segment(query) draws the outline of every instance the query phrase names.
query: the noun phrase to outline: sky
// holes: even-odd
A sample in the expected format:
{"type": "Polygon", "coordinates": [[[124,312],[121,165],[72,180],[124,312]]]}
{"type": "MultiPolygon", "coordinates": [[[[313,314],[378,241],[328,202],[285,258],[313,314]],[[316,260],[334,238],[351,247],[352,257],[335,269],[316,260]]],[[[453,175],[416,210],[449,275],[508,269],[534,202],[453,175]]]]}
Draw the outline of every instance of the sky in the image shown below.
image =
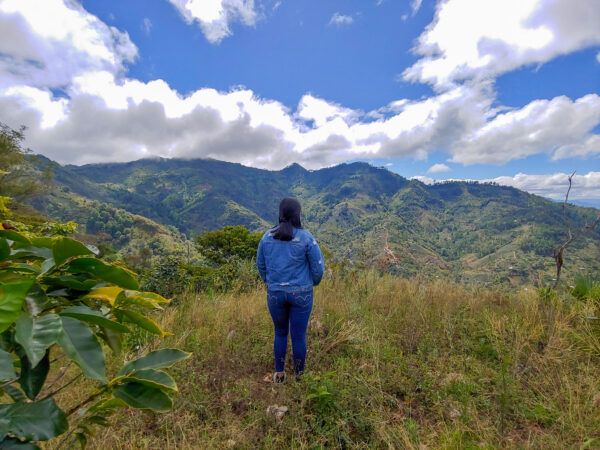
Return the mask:
{"type": "Polygon", "coordinates": [[[27,125],[26,144],[34,151],[66,165],[129,160],[152,157],[213,158],[268,169],[279,169],[296,162],[309,169],[362,160],[424,182],[449,179],[490,180],[556,199],[564,197],[568,174],[576,171],[571,199],[600,206],[600,8],[597,0],[63,0],[0,0],[0,121],[14,127],[27,125]]]}

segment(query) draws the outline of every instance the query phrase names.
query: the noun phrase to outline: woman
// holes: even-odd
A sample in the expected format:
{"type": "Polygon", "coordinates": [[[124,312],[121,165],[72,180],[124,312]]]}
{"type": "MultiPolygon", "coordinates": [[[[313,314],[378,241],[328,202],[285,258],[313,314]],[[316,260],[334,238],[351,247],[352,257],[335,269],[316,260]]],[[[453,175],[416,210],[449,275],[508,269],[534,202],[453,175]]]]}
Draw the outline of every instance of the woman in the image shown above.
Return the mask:
{"type": "Polygon", "coordinates": [[[285,382],[285,361],[288,337],[288,333],[291,333],[295,376],[299,377],[304,370],[307,347],[306,332],[313,304],[313,287],[320,283],[324,270],[324,259],[316,240],[309,232],[303,229],[300,221],[301,205],[295,198],[284,198],[279,205],[279,225],[266,232],[260,241],[257,252],[257,266],[261,277],[267,286],[267,302],[274,326],[274,347],[275,369],[272,380],[276,383],[285,382]]]}

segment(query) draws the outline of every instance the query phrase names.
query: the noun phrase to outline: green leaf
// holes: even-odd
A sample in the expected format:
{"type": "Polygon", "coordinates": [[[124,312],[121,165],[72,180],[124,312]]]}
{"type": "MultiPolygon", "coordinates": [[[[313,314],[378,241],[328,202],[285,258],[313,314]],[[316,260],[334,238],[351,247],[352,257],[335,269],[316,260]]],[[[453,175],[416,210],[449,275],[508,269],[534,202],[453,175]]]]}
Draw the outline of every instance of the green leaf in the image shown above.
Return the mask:
{"type": "Polygon", "coordinates": [[[6,239],[4,238],[0,238],[0,260],[7,258],[10,254],[10,248],[6,239]]]}
{"type": "Polygon", "coordinates": [[[110,398],[101,400],[97,403],[93,405],[89,408],[89,412],[94,414],[99,413],[97,414],[105,413],[110,414],[114,412],[120,408],[126,407],[127,405],[123,400],[116,398],[112,397],[110,398]]]}
{"type": "Polygon", "coordinates": [[[22,263],[15,263],[10,265],[12,266],[2,268],[2,270],[6,272],[25,273],[32,274],[36,274],[36,275],[40,273],[40,269],[30,264],[22,263]]]}
{"type": "Polygon", "coordinates": [[[99,282],[95,279],[91,279],[86,275],[75,276],[73,275],[64,275],[57,277],[45,277],[43,281],[55,287],[67,287],[74,290],[83,291],[88,291],[94,287],[99,282]]]}
{"type": "Polygon", "coordinates": [[[134,273],[126,269],[113,265],[105,263],[97,258],[85,257],[80,257],[66,263],[65,268],[68,272],[75,273],[83,272],[91,274],[97,278],[127,289],[137,290],[139,286],[134,273]]]}
{"type": "Polygon", "coordinates": [[[170,348],[166,348],[151,352],[144,356],[135,360],[128,362],[117,374],[122,375],[143,369],[158,369],[171,367],[178,362],[189,358],[191,354],[178,349],[170,348]]]}
{"type": "Polygon", "coordinates": [[[43,441],[51,439],[65,432],[68,428],[68,424],[66,416],[62,410],[60,410],[52,398],[47,399],[39,402],[27,403],[15,403],[7,405],[0,405],[0,417],[5,418],[8,422],[8,432],[16,437],[24,440],[37,441],[43,441]]]}
{"type": "Polygon", "coordinates": [[[0,333],[7,329],[19,317],[23,303],[27,293],[35,281],[33,278],[20,278],[13,281],[9,281],[4,283],[0,283],[0,333]]]}
{"type": "Polygon", "coordinates": [[[1,388],[3,389],[2,390],[15,402],[23,402],[27,400],[27,398],[23,392],[19,389],[16,387],[12,385],[6,385],[1,388]]]}
{"type": "Polygon", "coordinates": [[[127,327],[119,323],[108,318],[99,311],[95,310],[83,305],[78,305],[65,308],[58,314],[61,316],[73,317],[82,321],[108,328],[121,333],[126,333],[130,331],[127,327]]]}
{"type": "Polygon", "coordinates": [[[165,392],[160,389],[155,388],[136,382],[130,382],[118,386],[113,389],[113,395],[118,398],[122,399],[126,403],[134,408],[143,409],[148,409],[156,411],[169,411],[172,407],[172,399],[165,392]]]}
{"type": "Polygon", "coordinates": [[[13,362],[13,358],[12,354],[0,349],[0,382],[5,382],[15,380],[17,377],[14,367],[13,362]]]}
{"type": "Polygon", "coordinates": [[[21,234],[13,230],[0,230],[0,237],[3,238],[16,242],[25,243],[23,244],[31,245],[31,241],[28,238],[21,234]]]}
{"type": "Polygon", "coordinates": [[[48,314],[32,318],[27,313],[22,313],[16,324],[15,340],[22,346],[28,358],[32,368],[35,368],[39,362],[44,356],[48,348],[53,344],[57,343],[62,331],[62,324],[58,315],[54,314],[48,314]]]}
{"type": "Polygon", "coordinates": [[[20,349],[19,354],[21,361],[21,373],[18,381],[22,389],[29,399],[34,400],[41,390],[46,380],[50,367],[49,354],[48,350],[35,368],[32,368],[27,355],[20,349]]]}
{"type": "Polygon", "coordinates": [[[66,237],[62,237],[55,240],[52,250],[53,255],[56,265],[60,265],[69,258],[76,256],[92,255],[94,253],[82,243],[76,240],[66,237]]]}
{"type": "Polygon", "coordinates": [[[111,349],[114,354],[120,354],[122,347],[122,333],[118,333],[112,330],[107,328],[101,327],[100,333],[98,334],[102,339],[111,349]]]}
{"type": "Polygon", "coordinates": [[[29,313],[33,316],[37,316],[47,307],[49,302],[46,293],[42,287],[36,282],[32,287],[27,294],[25,299],[29,313]]]}
{"type": "Polygon", "coordinates": [[[43,247],[38,247],[29,245],[27,246],[18,245],[14,245],[9,259],[31,258],[50,259],[52,258],[52,253],[50,249],[43,247]]]}
{"type": "Polygon", "coordinates": [[[164,390],[173,391],[177,391],[177,386],[174,380],[170,375],[163,371],[152,369],[142,369],[133,372],[121,379],[126,382],[137,382],[152,387],[164,390]]]}
{"type": "Polygon", "coordinates": [[[63,327],[63,331],[59,339],[59,343],[69,358],[79,365],[82,371],[87,377],[106,383],[104,355],[101,347],[96,337],[85,323],[70,317],[61,317],[63,327]]]}
{"type": "Polygon", "coordinates": [[[119,287],[113,286],[107,286],[94,289],[82,298],[85,299],[97,299],[103,301],[107,303],[111,306],[115,305],[116,300],[123,291],[123,289],[119,287]]]}
{"type": "Polygon", "coordinates": [[[160,305],[163,304],[167,304],[171,301],[157,294],[150,292],[144,292],[129,290],[123,290],[116,299],[115,306],[127,306],[132,305],[155,309],[162,309],[160,305]]]}
{"type": "Polygon", "coordinates": [[[128,322],[133,323],[146,330],[154,334],[161,336],[165,336],[169,334],[162,330],[156,322],[150,318],[140,313],[131,310],[117,309],[119,310],[114,310],[116,315],[122,315],[124,320],[128,322]]]}

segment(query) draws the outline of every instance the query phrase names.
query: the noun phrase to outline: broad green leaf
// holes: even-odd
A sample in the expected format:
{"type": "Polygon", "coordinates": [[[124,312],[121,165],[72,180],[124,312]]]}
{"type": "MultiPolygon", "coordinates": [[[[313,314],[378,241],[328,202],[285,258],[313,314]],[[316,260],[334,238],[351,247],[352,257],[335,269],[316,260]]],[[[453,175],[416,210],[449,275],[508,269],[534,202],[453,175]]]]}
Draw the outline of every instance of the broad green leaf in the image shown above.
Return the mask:
{"type": "Polygon", "coordinates": [[[92,290],[82,298],[85,299],[98,299],[104,301],[108,303],[113,307],[117,298],[123,290],[122,288],[113,286],[108,287],[103,287],[97,288],[92,290]]]}
{"type": "Polygon", "coordinates": [[[114,354],[120,354],[122,347],[123,335],[112,330],[107,328],[101,327],[100,333],[98,335],[111,349],[114,354]]]}
{"type": "Polygon", "coordinates": [[[127,289],[137,290],[139,286],[134,273],[126,269],[114,265],[108,264],[96,258],[81,257],[68,262],[64,266],[66,270],[72,273],[76,273],[83,272],[91,274],[97,278],[127,289]]]}
{"type": "Polygon", "coordinates": [[[15,402],[25,402],[27,399],[26,395],[19,389],[16,387],[12,385],[3,385],[2,390],[15,402]]]}
{"type": "Polygon", "coordinates": [[[65,308],[58,314],[61,316],[73,317],[82,321],[108,328],[121,333],[125,333],[130,331],[127,327],[119,323],[108,318],[99,311],[95,310],[83,305],[78,305],[65,308]]]}
{"type": "Polygon", "coordinates": [[[19,279],[3,283],[0,283],[0,333],[5,330],[19,317],[23,303],[27,293],[35,281],[33,278],[21,278],[19,279]]]}
{"type": "Polygon", "coordinates": [[[137,382],[152,387],[165,390],[173,391],[177,391],[177,385],[170,375],[163,371],[152,369],[142,369],[133,372],[125,376],[124,377],[121,382],[137,382]]]}
{"type": "Polygon", "coordinates": [[[59,343],[69,358],[79,365],[82,371],[87,377],[106,383],[104,356],[101,346],[96,337],[85,323],[73,318],[63,316],[61,319],[63,327],[63,331],[59,339],[59,343]]]}
{"type": "Polygon", "coordinates": [[[9,258],[11,259],[30,258],[38,258],[46,260],[52,258],[52,253],[50,249],[44,247],[28,246],[20,246],[14,245],[11,254],[9,258]]]}
{"type": "Polygon", "coordinates": [[[31,241],[25,236],[13,230],[0,230],[0,237],[3,238],[16,242],[19,242],[24,244],[31,245],[31,241]]]}
{"type": "Polygon", "coordinates": [[[0,349],[0,382],[5,382],[15,380],[17,377],[16,373],[14,369],[13,360],[12,354],[0,349]]]}
{"type": "Polygon", "coordinates": [[[128,405],[124,401],[118,398],[111,397],[113,398],[105,399],[101,400],[89,408],[89,412],[94,414],[99,413],[111,413],[120,408],[126,407],[128,405]]]}
{"type": "Polygon", "coordinates": [[[43,288],[36,282],[32,287],[27,294],[25,299],[29,313],[33,316],[39,315],[48,305],[49,301],[43,288]]]}
{"type": "Polygon", "coordinates": [[[30,264],[22,263],[16,263],[6,267],[2,268],[3,271],[18,273],[39,274],[40,270],[39,268],[30,264]]]}
{"type": "Polygon", "coordinates": [[[118,306],[125,306],[132,305],[155,309],[160,309],[162,304],[167,304],[171,301],[157,294],[150,292],[145,292],[129,290],[125,290],[117,297],[115,305],[118,306]]]}
{"type": "Polygon", "coordinates": [[[6,239],[4,238],[0,238],[0,260],[7,258],[10,254],[10,248],[6,239]]]}
{"type": "Polygon", "coordinates": [[[52,250],[53,255],[56,265],[60,265],[69,258],[75,256],[80,256],[91,255],[94,253],[82,243],[76,240],[66,237],[62,237],[57,239],[56,239],[53,245],[52,250]]]}
{"type": "Polygon", "coordinates": [[[50,258],[46,258],[41,265],[41,271],[44,275],[45,274],[52,271],[52,270],[56,268],[56,265],[54,260],[51,256],[50,258]]]}
{"type": "Polygon", "coordinates": [[[94,279],[90,279],[87,275],[82,276],[66,275],[56,277],[45,277],[43,281],[55,287],[67,287],[74,290],[83,291],[88,291],[98,284],[98,281],[94,279]]]}
{"type": "Polygon", "coordinates": [[[122,309],[117,309],[119,310],[114,310],[118,318],[120,314],[123,320],[128,322],[133,323],[146,330],[154,334],[161,336],[166,336],[170,334],[162,330],[158,324],[152,319],[140,313],[134,311],[122,309]]]}
{"type": "Polygon", "coordinates": [[[33,246],[46,248],[51,250],[52,249],[57,238],[53,237],[36,236],[31,238],[30,239],[30,240],[33,246]]]}
{"type": "Polygon", "coordinates": [[[49,398],[40,402],[26,403],[19,402],[7,405],[0,405],[0,417],[4,417],[8,422],[8,432],[12,435],[24,440],[43,441],[51,439],[65,432],[68,428],[68,424],[66,416],[62,410],[60,410],[52,398],[49,398]]]}
{"type": "Polygon", "coordinates": [[[130,382],[118,386],[113,389],[113,396],[121,399],[129,405],[135,408],[142,409],[148,409],[156,411],[169,411],[172,407],[172,399],[165,392],[160,389],[155,388],[136,382],[130,382]]]}
{"type": "Polygon", "coordinates": [[[28,358],[26,354],[20,351],[19,354],[21,361],[21,373],[18,381],[22,389],[29,399],[34,400],[41,390],[46,380],[50,366],[48,350],[36,367],[32,368],[28,358]]]}
{"type": "Polygon", "coordinates": [[[144,369],[158,369],[171,367],[178,362],[189,358],[191,354],[178,349],[170,348],[166,348],[151,352],[144,356],[129,362],[120,370],[118,374],[121,375],[144,369]]]}
{"type": "Polygon", "coordinates": [[[62,331],[62,324],[58,315],[54,314],[47,314],[33,318],[23,312],[16,323],[15,341],[22,346],[28,358],[32,368],[35,368],[39,362],[44,356],[48,348],[53,344],[57,343],[62,331]]]}

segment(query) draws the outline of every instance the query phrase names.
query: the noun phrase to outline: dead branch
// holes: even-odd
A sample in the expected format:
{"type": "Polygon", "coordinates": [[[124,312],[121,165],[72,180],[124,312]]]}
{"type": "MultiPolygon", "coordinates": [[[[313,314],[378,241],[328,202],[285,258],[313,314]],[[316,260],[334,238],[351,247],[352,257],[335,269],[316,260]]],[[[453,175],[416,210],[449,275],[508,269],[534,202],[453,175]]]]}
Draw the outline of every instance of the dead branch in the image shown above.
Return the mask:
{"type": "MultiPolygon", "coordinates": [[[[567,248],[574,240],[576,236],[573,234],[571,224],[568,218],[566,211],[569,196],[572,186],[572,181],[576,172],[574,171],[568,178],[569,184],[562,207],[564,220],[567,225],[567,239],[561,245],[554,249],[553,254],[556,266],[556,276],[553,288],[557,288],[560,278],[561,272],[564,262],[564,253],[567,248]]],[[[578,235],[582,235],[588,232],[592,232],[600,222],[600,213],[591,225],[586,223],[579,232],[578,235]]]]}

